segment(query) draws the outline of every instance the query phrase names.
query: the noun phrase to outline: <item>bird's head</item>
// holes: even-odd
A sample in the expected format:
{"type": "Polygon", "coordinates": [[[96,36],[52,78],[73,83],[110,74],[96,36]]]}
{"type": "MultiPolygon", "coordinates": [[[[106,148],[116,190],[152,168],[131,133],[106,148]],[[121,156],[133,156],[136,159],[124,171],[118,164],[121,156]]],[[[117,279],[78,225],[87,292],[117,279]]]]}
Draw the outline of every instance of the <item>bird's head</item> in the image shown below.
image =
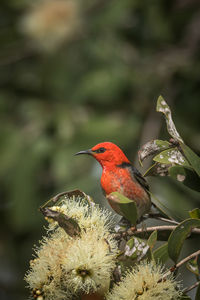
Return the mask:
{"type": "Polygon", "coordinates": [[[90,149],[88,150],[81,151],[75,154],[75,155],[86,154],[93,156],[102,166],[102,167],[110,165],[119,165],[125,162],[128,163],[130,163],[128,159],[123,152],[118,146],[113,143],[109,142],[104,142],[96,145],[90,149]]]}

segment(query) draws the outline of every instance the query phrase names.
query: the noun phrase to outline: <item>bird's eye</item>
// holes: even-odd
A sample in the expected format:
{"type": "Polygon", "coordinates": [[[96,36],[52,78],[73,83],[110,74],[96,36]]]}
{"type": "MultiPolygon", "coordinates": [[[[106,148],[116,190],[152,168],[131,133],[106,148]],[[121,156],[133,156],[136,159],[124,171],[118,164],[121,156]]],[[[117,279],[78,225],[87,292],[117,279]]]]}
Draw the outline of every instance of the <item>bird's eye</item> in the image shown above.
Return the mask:
{"type": "Polygon", "coordinates": [[[106,149],[102,147],[98,149],[93,151],[93,152],[98,153],[103,153],[107,150],[106,149]]]}

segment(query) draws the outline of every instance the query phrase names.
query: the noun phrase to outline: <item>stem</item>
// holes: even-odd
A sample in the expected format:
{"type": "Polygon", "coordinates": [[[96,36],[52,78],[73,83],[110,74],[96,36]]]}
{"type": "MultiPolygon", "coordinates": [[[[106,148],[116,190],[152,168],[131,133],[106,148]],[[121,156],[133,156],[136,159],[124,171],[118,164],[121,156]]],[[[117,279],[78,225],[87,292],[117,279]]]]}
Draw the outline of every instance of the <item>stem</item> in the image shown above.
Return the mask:
{"type": "Polygon", "coordinates": [[[177,221],[173,220],[158,216],[153,216],[153,218],[159,220],[173,224],[178,225],[179,223],[177,221]]]}
{"type": "MultiPolygon", "coordinates": [[[[140,228],[135,231],[134,234],[140,233],[143,232],[149,232],[157,230],[158,231],[163,231],[170,230],[170,231],[174,230],[177,226],[173,225],[175,226],[171,225],[165,225],[161,226],[156,226],[148,227],[144,229],[140,228]]],[[[195,233],[200,234],[200,229],[196,228],[194,228],[190,231],[193,233],[195,233]]]]}
{"type": "Polygon", "coordinates": [[[176,264],[176,268],[178,268],[183,264],[192,259],[192,258],[197,256],[200,255],[200,250],[199,250],[195,252],[181,260],[180,262],[176,264]]]}
{"type": "Polygon", "coordinates": [[[191,254],[183,259],[178,263],[169,269],[163,276],[159,281],[159,282],[166,278],[168,276],[182,265],[193,258],[198,256],[199,254],[200,256],[200,250],[197,251],[191,254]]]}
{"type": "Polygon", "coordinates": [[[183,294],[186,294],[187,293],[198,286],[200,283],[200,281],[197,281],[197,282],[189,287],[184,289],[183,292],[183,294]]]}
{"type": "MultiPolygon", "coordinates": [[[[135,230],[135,226],[133,231],[132,228],[127,229],[127,231],[122,232],[123,236],[130,236],[139,234],[145,232],[152,232],[156,230],[161,232],[162,231],[172,231],[178,226],[174,225],[165,225],[161,226],[155,226],[144,228],[139,228],[135,230]]],[[[200,229],[198,228],[194,228],[191,230],[191,234],[192,233],[200,234],[200,229]]],[[[115,233],[115,238],[119,238],[118,239],[121,237],[121,233],[115,233]]]]}

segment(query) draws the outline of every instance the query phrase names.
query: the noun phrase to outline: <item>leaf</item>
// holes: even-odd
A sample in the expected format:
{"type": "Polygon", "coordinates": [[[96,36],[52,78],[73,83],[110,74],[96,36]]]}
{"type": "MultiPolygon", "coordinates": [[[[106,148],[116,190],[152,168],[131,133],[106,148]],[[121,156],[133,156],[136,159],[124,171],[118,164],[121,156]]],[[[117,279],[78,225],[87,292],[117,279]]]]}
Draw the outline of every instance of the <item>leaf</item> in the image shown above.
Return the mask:
{"type": "Polygon", "coordinates": [[[153,253],[154,258],[156,262],[164,264],[168,259],[169,258],[168,251],[168,243],[164,243],[163,245],[156,249],[153,253]]]}
{"type": "Polygon", "coordinates": [[[149,245],[150,249],[154,249],[152,248],[154,247],[157,240],[157,230],[156,230],[152,232],[148,239],[147,244],[149,245]]]}
{"type": "Polygon", "coordinates": [[[190,217],[194,219],[200,219],[200,208],[196,208],[190,211],[189,212],[190,217]]]}
{"type": "Polygon", "coordinates": [[[173,166],[169,168],[169,175],[173,178],[181,182],[186,186],[190,188],[199,192],[200,192],[200,178],[192,169],[181,167],[183,166],[173,166]]]}
{"type": "Polygon", "coordinates": [[[64,196],[69,198],[76,197],[80,197],[85,199],[88,203],[92,205],[94,203],[91,197],[82,191],[77,189],[75,190],[74,190],[62,192],[53,197],[41,206],[40,208],[43,208],[47,206],[48,204],[53,203],[55,204],[56,203],[64,196]]]}
{"type": "Polygon", "coordinates": [[[176,140],[182,143],[183,143],[183,141],[176,129],[175,125],[172,119],[171,111],[168,105],[162,96],[159,96],[158,101],[157,99],[157,104],[156,111],[161,112],[165,115],[166,122],[167,126],[168,133],[176,140]]]}
{"type": "Polygon", "coordinates": [[[81,230],[77,222],[72,218],[67,217],[66,215],[60,212],[47,208],[40,208],[40,210],[43,214],[45,217],[53,219],[53,220],[58,222],[59,226],[63,228],[68,235],[72,237],[80,234],[81,230]]]}
{"type": "Polygon", "coordinates": [[[77,299],[86,300],[103,300],[106,298],[102,295],[98,293],[100,292],[91,292],[88,294],[84,294],[80,296],[82,297],[77,299]]]}
{"type": "Polygon", "coordinates": [[[200,283],[197,288],[196,295],[195,296],[195,300],[199,300],[200,298],[200,283]]]}
{"type": "Polygon", "coordinates": [[[180,254],[183,244],[185,240],[188,236],[193,228],[198,227],[200,227],[200,220],[196,219],[186,219],[177,226],[172,232],[168,240],[168,247],[169,257],[176,263],[180,254]]]}
{"type": "Polygon", "coordinates": [[[174,148],[168,149],[161,152],[153,158],[153,160],[162,164],[175,164],[183,166],[189,166],[189,164],[185,158],[177,148],[176,147],[174,148]]]}
{"type": "Polygon", "coordinates": [[[150,247],[149,246],[145,241],[139,238],[134,237],[130,239],[128,239],[130,240],[126,243],[124,255],[130,257],[132,259],[136,259],[136,257],[138,261],[142,259],[147,253],[150,247]]]}
{"type": "Polygon", "coordinates": [[[165,217],[171,219],[173,218],[169,216],[169,211],[167,207],[152,193],[150,191],[149,193],[151,197],[152,202],[160,213],[161,214],[165,217]]]}
{"type": "Polygon", "coordinates": [[[151,140],[142,146],[140,150],[138,152],[138,156],[140,164],[142,165],[142,163],[146,158],[159,152],[165,150],[163,149],[167,149],[171,147],[171,145],[168,141],[158,140],[151,140]]]}
{"type": "Polygon", "coordinates": [[[198,276],[200,275],[199,270],[198,264],[197,261],[197,256],[196,258],[191,260],[188,262],[187,262],[186,266],[188,270],[197,276],[198,276]]]}
{"type": "Polygon", "coordinates": [[[178,300],[193,300],[187,295],[181,295],[179,299],[178,297],[178,300]]]}
{"type": "Polygon", "coordinates": [[[180,146],[189,162],[198,175],[200,176],[200,157],[192,150],[186,145],[182,143],[180,143],[180,146]]]}
{"type": "Polygon", "coordinates": [[[155,163],[150,167],[147,170],[144,174],[143,176],[145,177],[148,176],[167,176],[168,174],[168,168],[172,165],[162,164],[157,162],[155,163]]]}
{"type": "Polygon", "coordinates": [[[117,192],[113,192],[107,196],[109,203],[114,210],[119,214],[123,216],[130,221],[132,225],[136,225],[138,215],[137,214],[137,208],[136,203],[132,200],[129,199],[123,195],[117,192]]]}

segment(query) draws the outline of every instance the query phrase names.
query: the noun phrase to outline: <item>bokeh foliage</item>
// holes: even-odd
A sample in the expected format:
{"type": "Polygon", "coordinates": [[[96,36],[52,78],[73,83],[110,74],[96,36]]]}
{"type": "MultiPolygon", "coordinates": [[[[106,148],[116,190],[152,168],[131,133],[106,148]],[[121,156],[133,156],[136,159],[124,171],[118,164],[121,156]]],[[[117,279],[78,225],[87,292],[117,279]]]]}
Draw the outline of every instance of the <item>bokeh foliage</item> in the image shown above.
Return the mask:
{"type": "MultiPolygon", "coordinates": [[[[27,267],[32,245],[41,235],[41,224],[43,220],[36,208],[55,193],[68,189],[79,188],[101,201],[102,197],[98,182],[98,168],[90,158],[79,159],[72,156],[75,152],[88,148],[101,141],[113,141],[125,150],[131,160],[135,160],[137,152],[141,145],[153,138],[160,137],[164,140],[167,133],[158,116],[154,112],[157,98],[159,94],[163,95],[174,112],[176,126],[186,144],[198,153],[200,148],[199,128],[200,92],[199,86],[200,70],[199,44],[200,40],[200,5],[198,0],[155,1],[119,0],[102,1],[78,0],[70,18],[65,18],[66,24],[60,23],[57,16],[47,25],[45,33],[46,40],[56,41],[53,47],[49,43],[44,44],[24,28],[27,24],[24,19],[32,9],[33,3],[27,0],[1,0],[0,23],[1,28],[0,39],[0,110],[1,116],[0,139],[0,183],[1,251],[1,262],[0,284],[2,288],[2,299],[11,299],[15,294],[15,299],[22,299],[24,291],[23,274],[27,267]],[[52,36],[59,33],[59,27],[71,25],[71,32],[59,41],[52,36]],[[52,30],[52,23],[59,26],[57,32],[52,30]],[[69,22],[77,18],[76,26],[69,22]]],[[[152,189],[175,213],[185,217],[188,210],[199,206],[199,195],[176,181],[164,178],[150,180],[152,189]]],[[[42,1],[36,1],[33,5],[40,8],[42,1]]],[[[44,16],[48,13],[44,8],[44,16]]],[[[145,166],[142,173],[148,168],[145,166]]]]}

